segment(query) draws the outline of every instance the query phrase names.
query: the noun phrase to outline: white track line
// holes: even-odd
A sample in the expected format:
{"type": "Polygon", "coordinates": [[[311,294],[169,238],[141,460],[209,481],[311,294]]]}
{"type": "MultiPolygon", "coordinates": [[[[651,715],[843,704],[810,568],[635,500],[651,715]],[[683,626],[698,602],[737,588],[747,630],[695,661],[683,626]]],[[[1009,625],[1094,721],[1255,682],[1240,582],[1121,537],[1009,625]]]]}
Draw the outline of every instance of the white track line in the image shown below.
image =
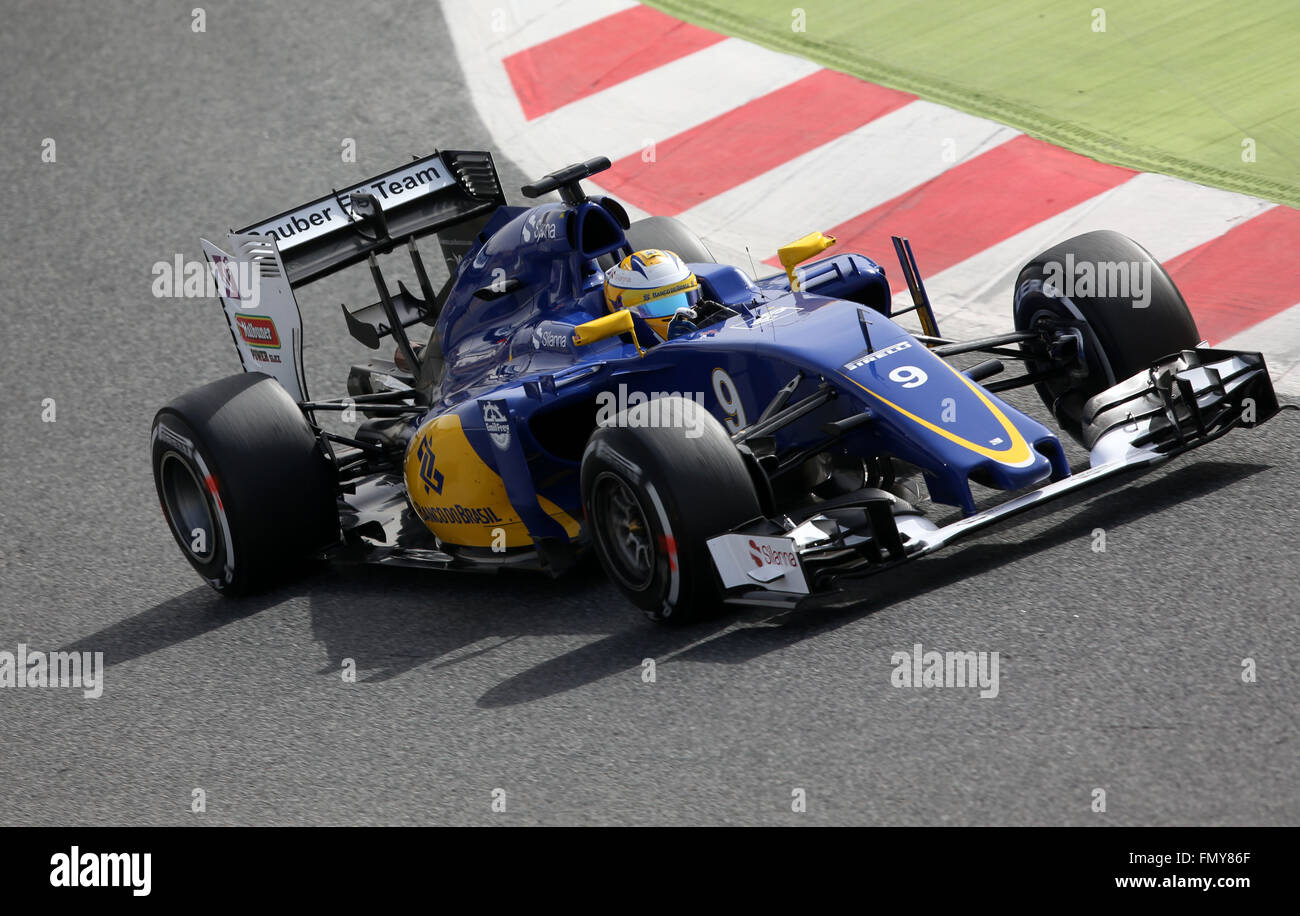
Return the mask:
{"type": "Polygon", "coordinates": [[[727,39],[527,122],[501,62],[503,57],[632,5],[624,3],[562,4],[547,2],[542,12],[531,18],[532,8],[516,17],[498,4],[478,2],[464,4],[443,0],[443,10],[471,96],[494,139],[527,173],[539,175],[566,164],[604,154],[613,160],[636,152],[649,141],[663,140],[819,70],[819,66],[799,57],[771,51],[737,39],[727,39]]]}
{"type": "Polygon", "coordinates": [[[1297,304],[1233,336],[1220,344],[1223,348],[1262,352],[1265,356],[1277,391],[1281,394],[1300,396],[1300,304],[1297,304]]]}
{"type": "MultiPolygon", "coordinates": [[[[980,312],[991,303],[999,309],[1009,306],[1014,278],[1024,263],[1049,246],[1081,233],[1106,228],[1117,230],[1146,247],[1157,260],[1165,261],[1208,241],[1272,207],[1268,202],[1155,174],[1140,173],[1129,180],[990,247],[927,280],[927,289],[937,310],[954,316],[965,310],[980,312]]],[[[924,246],[913,239],[919,265],[925,270],[924,246]]]]}
{"type": "Polygon", "coordinates": [[[503,0],[456,0],[443,3],[445,15],[450,20],[453,16],[472,19],[482,49],[499,61],[513,54],[538,45],[606,17],[640,5],[634,0],[503,0]]]}
{"type": "MultiPolygon", "coordinates": [[[[1141,173],[1129,181],[1042,222],[926,280],[926,286],[943,334],[955,337],[979,337],[1003,332],[1010,327],[1013,282],[1023,264],[1049,246],[1081,233],[1104,228],[1115,229],[1144,245],[1158,261],[1167,261],[1210,240],[1275,206],[1267,201],[1151,173],[1141,173]]],[[[1300,395],[1300,309],[1298,305],[1220,343],[1222,347],[1264,352],[1279,393],[1300,395]]],[[[894,306],[901,309],[911,303],[906,288],[894,295],[894,306]]],[[[917,248],[918,262],[924,271],[924,249],[917,248]]],[[[897,277],[892,261],[885,261],[886,269],[897,277]]]]}
{"type": "Polygon", "coordinates": [[[646,146],[682,132],[819,70],[818,66],[800,58],[763,49],[740,40],[727,39],[519,125],[515,133],[505,138],[512,150],[525,149],[534,160],[550,162],[547,170],[597,155],[607,155],[612,161],[637,152],[646,146]]]}
{"type": "Polygon", "coordinates": [[[679,218],[707,240],[738,247],[748,246],[758,260],[773,256],[778,246],[814,230],[825,230],[867,211],[1012,138],[1020,133],[1011,128],[925,101],[914,101],[846,134],[684,212],[679,218]]]}

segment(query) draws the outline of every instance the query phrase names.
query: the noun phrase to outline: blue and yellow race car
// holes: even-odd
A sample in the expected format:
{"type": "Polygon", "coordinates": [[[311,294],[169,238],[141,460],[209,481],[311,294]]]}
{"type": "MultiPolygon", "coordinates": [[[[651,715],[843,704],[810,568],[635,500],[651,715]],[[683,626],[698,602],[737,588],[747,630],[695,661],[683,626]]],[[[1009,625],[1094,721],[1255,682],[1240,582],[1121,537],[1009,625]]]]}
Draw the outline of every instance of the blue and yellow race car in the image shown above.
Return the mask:
{"type": "Polygon", "coordinates": [[[893,243],[912,305],[895,313],[884,268],[861,253],[824,254],[834,239],[813,232],[778,251],[784,270],[760,279],[714,259],[702,241],[674,219],[631,220],[614,198],[587,195],[580,182],[610,165],[603,157],[558,170],[521,190],[531,200],[557,191],[559,199],[526,207],[508,206],[489,152],[442,151],[230,234],[226,248],[202,241],[244,371],[186,393],[158,411],[152,430],[152,464],[164,515],[189,562],[219,592],[236,595],[267,586],[314,559],[468,570],[534,569],[558,576],[592,549],[616,586],[655,621],[687,623],[728,603],[798,608],[853,602],[864,578],[929,553],[991,523],[1131,468],[1153,465],[1240,427],[1262,424],[1280,409],[1261,355],[1207,348],[1177,288],[1145,249],[1115,232],[1092,232],[1060,243],[1026,265],[1016,281],[1010,332],[960,342],[941,336],[908,240],[893,243]],[[393,353],[352,367],[345,396],[313,400],[304,381],[298,290],[330,274],[364,262],[373,277],[378,301],[341,316],[352,337],[369,349],[393,353]],[[1000,392],[1035,386],[1059,432],[1007,404],[1000,392]],[[447,279],[434,286],[416,242],[432,235],[437,240],[447,279]],[[408,261],[415,292],[385,277],[379,259],[408,261]],[[1087,467],[1071,468],[1061,432],[1088,450],[1087,467]],[[903,312],[913,313],[919,332],[902,327],[903,312]]]}

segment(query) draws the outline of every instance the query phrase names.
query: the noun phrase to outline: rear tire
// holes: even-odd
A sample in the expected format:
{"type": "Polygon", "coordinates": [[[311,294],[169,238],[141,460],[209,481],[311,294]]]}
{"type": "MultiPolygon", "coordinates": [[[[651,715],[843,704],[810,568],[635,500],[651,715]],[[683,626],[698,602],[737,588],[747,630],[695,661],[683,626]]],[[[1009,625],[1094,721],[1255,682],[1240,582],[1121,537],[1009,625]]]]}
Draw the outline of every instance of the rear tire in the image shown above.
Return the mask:
{"type": "Polygon", "coordinates": [[[243,595],[277,583],[300,569],[306,560],[339,538],[334,470],[301,411],[279,383],[261,373],[240,373],[188,392],[161,409],[154,419],[151,441],[153,474],[163,513],[183,554],[210,586],[223,595],[243,595]]]}
{"type": "Polygon", "coordinates": [[[600,563],[619,590],[653,620],[668,624],[686,624],[703,618],[720,606],[721,591],[706,541],[762,514],[752,479],[738,450],[721,424],[696,402],[680,398],[659,399],[659,416],[681,417],[681,424],[645,425],[650,415],[648,402],[622,412],[614,425],[597,429],[588,440],[581,467],[581,491],[588,528],[600,563]],[[686,436],[698,428],[700,436],[686,436]]]}
{"type": "MultiPolygon", "coordinates": [[[[1045,324],[1081,321],[1086,372],[1036,384],[1037,391],[1065,431],[1081,442],[1082,407],[1089,398],[1145,369],[1158,359],[1197,345],[1201,339],[1194,320],[1175,284],[1161,265],[1140,245],[1116,231],[1100,230],[1078,235],[1045,251],[1023,267],[1016,281],[1013,310],[1016,330],[1035,330],[1045,324]],[[1137,308],[1134,296],[1065,295],[1066,289],[1054,289],[1048,278],[1060,278],[1070,256],[1075,264],[1138,264],[1136,277],[1143,277],[1149,268],[1149,304],[1137,308]]],[[[1030,372],[1046,368],[1045,364],[1031,360],[1027,366],[1030,372]]]]}

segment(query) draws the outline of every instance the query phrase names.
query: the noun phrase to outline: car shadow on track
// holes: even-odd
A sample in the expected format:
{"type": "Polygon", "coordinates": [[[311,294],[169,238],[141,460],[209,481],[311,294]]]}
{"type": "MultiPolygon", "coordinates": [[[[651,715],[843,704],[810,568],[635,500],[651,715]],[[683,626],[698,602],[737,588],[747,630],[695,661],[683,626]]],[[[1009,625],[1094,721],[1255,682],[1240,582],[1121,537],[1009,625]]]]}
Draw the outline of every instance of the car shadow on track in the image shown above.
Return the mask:
{"type": "Polygon", "coordinates": [[[280,604],[307,591],[305,583],[300,581],[254,596],[239,599],[223,598],[205,584],[169,599],[147,610],[88,635],[65,647],[61,651],[103,651],[106,668],[134,660],[201,636],[280,604]]]}
{"type": "Polygon", "coordinates": [[[638,616],[628,609],[595,563],[585,563],[558,579],[527,573],[503,573],[499,575],[445,574],[415,569],[363,567],[333,570],[311,597],[312,634],[324,646],[328,657],[320,673],[337,672],[348,658],[356,663],[359,680],[372,683],[390,680],[419,667],[447,668],[497,652],[524,636],[601,635],[631,623],[639,626],[638,616]]]}
{"type": "Polygon", "coordinates": [[[1088,538],[1097,527],[1109,530],[1226,487],[1271,468],[1267,465],[1233,462],[1203,462],[1176,470],[1148,482],[1097,492],[1085,491],[1011,519],[994,529],[1005,533],[1049,514],[1059,514],[1061,521],[1052,528],[1014,543],[973,543],[946,553],[940,553],[883,575],[878,580],[882,589],[852,606],[784,615],[779,626],[737,630],[685,652],[678,658],[710,662],[740,663],[822,633],[831,631],[902,601],[938,590],[970,577],[995,573],[998,568],[1054,547],[1088,538]],[[1122,493],[1122,501],[1112,498],[1122,493]]]}
{"type": "Polygon", "coordinates": [[[593,560],[555,581],[535,574],[445,575],[418,570],[367,567],[331,569],[254,597],[229,600],[202,585],[74,642],[62,651],[103,651],[107,666],[133,660],[196,638],[279,605],[305,597],[310,603],[311,636],[324,646],[327,660],[317,674],[337,674],[348,659],[355,663],[359,681],[379,684],[421,667],[446,668],[496,652],[523,636],[596,636],[593,640],[509,677],[487,690],[477,701],[483,709],[514,706],[570,691],[639,667],[646,658],[739,664],[854,622],[898,602],[998,568],[1049,548],[1087,536],[1097,526],[1112,528],[1226,487],[1270,468],[1266,465],[1228,462],[1202,462],[1120,490],[1081,493],[1002,524],[1004,533],[1047,513],[1058,513],[1060,524],[1017,543],[974,544],[886,573],[863,601],[844,608],[795,613],[756,610],[728,612],[713,620],[682,628],[659,627],[644,620],[609,583],[593,560]],[[1123,500],[1105,498],[1122,491],[1123,500]]]}
{"type": "Polygon", "coordinates": [[[354,660],[364,682],[383,682],[420,667],[445,668],[498,651],[523,636],[577,636],[598,638],[534,666],[487,691],[477,703],[484,708],[509,706],[563,693],[639,667],[647,657],[664,658],[737,624],[736,614],[681,629],[650,624],[611,584],[593,558],[587,562],[557,580],[531,574],[491,576],[455,575],[445,577],[410,569],[362,568],[338,572],[327,589],[318,589],[312,596],[312,634],[325,645],[329,658],[320,673],[336,673],[348,657],[354,660]]]}
{"type": "Polygon", "coordinates": [[[525,703],[584,685],[629,668],[645,657],[723,664],[740,664],[846,625],[905,600],[934,591],[973,576],[995,573],[996,569],[1046,549],[1086,537],[1099,525],[1112,529],[1199,496],[1211,493],[1269,469],[1269,465],[1229,462],[1204,462],[1179,469],[1146,483],[1116,490],[1084,492],[1008,521],[998,530],[1009,531],[1047,513],[1061,513],[1061,522],[1048,531],[1013,544],[974,544],[903,566],[874,580],[880,588],[850,607],[793,613],[736,615],[679,630],[631,628],[612,634],[509,678],[486,692],[479,700],[480,706],[499,707],[525,703]],[[1123,491],[1123,501],[1105,498],[1123,491]],[[741,620],[761,625],[736,625],[741,620]]]}
{"type": "Polygon", "coordinates": [[[424,666],[436,671],[493,653],[522,637],[566,635],[598,637],[599,657],[580,653],[575,682],[564,678],[547,693],[561,692],[638,665],[646,655],[670,652],[701,637],[701,628],[692,628],[686,636],[650,625],[611,585],[593,559],[557,579],[526,573],[491,575],[444,573],[402,568],[325,567],[265,593],[243,598],[222,597],[203,584],[64,646],[61,651],[102,651],[108,667],[141,658],[201,637],[285,604],[308,603],[311,637],[323,647],[327,659],[315,674],[337,676],[346,663],[354,665],[358,682],[382,683],[424,666]],[[622,652],[608,641],[614,639],[625,645],[622,652]]]}

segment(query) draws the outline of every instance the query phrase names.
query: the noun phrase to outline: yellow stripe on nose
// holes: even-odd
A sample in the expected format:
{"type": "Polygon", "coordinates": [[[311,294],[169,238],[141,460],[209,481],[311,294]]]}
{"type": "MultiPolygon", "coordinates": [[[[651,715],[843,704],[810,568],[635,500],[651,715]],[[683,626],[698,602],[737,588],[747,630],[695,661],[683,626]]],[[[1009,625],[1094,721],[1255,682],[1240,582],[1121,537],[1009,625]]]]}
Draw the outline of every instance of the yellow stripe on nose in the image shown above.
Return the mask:
{"type": "Polygon", "coordinates": [[[960,378],[990,411],[1007,435],[1010,444],[1005,448],[998,450],[968,440],[905,409],[845,374],[849,380],[873,397],[912,421],[954,443],[982,456],[1012,467],[1025,467],[1032,463],[1035,453],[1021,433],[975,383],[945,362],[940,362],[960,378]]]}

